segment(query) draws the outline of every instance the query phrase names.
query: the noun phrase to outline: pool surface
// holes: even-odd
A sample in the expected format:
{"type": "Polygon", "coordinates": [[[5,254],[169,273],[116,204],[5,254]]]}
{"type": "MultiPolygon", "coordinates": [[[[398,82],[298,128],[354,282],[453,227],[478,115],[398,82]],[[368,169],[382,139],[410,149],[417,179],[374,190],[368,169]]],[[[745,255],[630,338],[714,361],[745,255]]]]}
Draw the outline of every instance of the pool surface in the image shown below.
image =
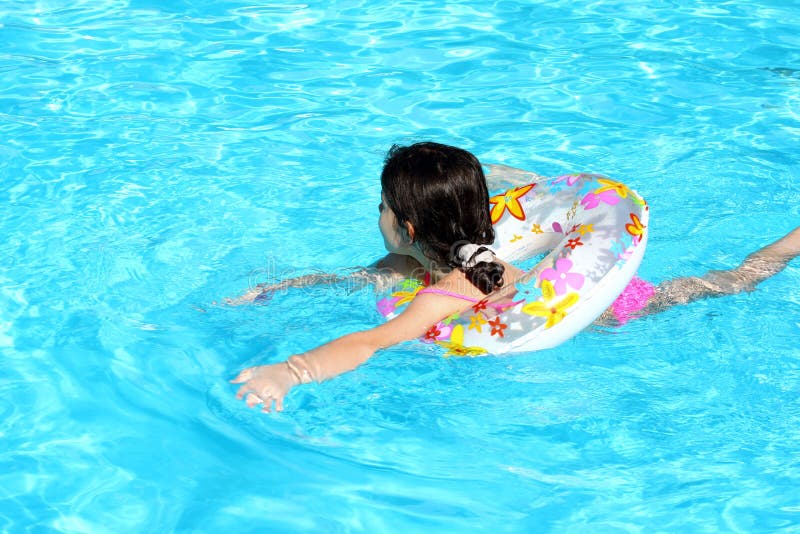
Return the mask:
{"type": "Polygon", "coordinates": [[[510,357],[444,358],[429,346],[410,342],[382,352],[355,372],[292,391],[281,414],[264,415],[236,400],[230,380],[242,367],[275,361],[380,320],[371,289],[316,288],[288,291],[262,306],[230,307],[213,304],[262,281],[371,263],[384,253],[377,222],[382,156],[391,145],[429,139],[465,147],[482,159],[553,175],[579,171],[607,174],[640,191],[651,207],[649,246],[639,276],[652,281],[734,267],[749,253],[800,226],[800,4],[793,0],[476,2],[362,1],[256,4],[237,1],[11,0],[0,11],[0,532],[800,532],[800,261],[749,293],[698,302],[613,329],[591,328],[556,349],[510,357]]]}

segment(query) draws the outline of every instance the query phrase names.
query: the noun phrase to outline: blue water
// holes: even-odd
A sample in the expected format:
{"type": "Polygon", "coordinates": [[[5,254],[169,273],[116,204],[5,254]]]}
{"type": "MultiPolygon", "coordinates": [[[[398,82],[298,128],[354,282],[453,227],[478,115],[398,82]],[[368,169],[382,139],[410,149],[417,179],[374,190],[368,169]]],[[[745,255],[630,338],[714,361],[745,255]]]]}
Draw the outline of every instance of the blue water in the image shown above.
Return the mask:
{"type": "Polygon", "coordinates": [[[650,245],[640,275],[653,281],[735,266],[747,254],[800,224],[800,4],[793,0],[475,2],[353,1],[252,5],[241,1],[8,1],[0,9],[0,532],[252,532],[687,532],[800,532],[800,266],[797,261],[752,293],[699,302],[611,330],[591,329],[556,349],[506,358],[446,359],[413,342],[384,351],[360,369],[331,381],[294,390],[283,414],[263,415],[237,402],[227,381],[244,366],[274,361],[379,320],[369,289],[318,288],[279,295],[267,306],[230,308],[212,304],[265,279],[371,263],[383,253],[376,217],[382,156],[391,144],[430,139],[470,148],[482,159],[554,175],[569,171],[599,172],[626,182],[645,196],[651,205],[650,245]]]}

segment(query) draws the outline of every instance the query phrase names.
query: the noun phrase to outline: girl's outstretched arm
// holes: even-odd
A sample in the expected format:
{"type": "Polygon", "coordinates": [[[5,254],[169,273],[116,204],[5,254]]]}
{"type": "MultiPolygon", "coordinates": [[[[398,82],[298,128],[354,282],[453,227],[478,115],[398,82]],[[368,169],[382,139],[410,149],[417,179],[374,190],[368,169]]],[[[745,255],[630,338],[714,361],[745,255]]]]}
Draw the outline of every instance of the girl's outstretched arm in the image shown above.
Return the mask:
{"type": "Polygon", "coordinates": [[[235,298],[226,298],[223,302],[228,305],[234,306],[252,303],[257,300],[268,300],[275,294],[288,289],[326,284],[333,285],[345,285],[351,289],[356,289],[370,284],[375,285],[377,290],[381,291],[393,284],[413,275],[414,263],[421,268],[413,258],[390,254],[368,267],[344,269],[337,273],[314,273],[286,279],[275,283],[263,283],[249,289],[241,295],[235,298]]]}
{"type": "Polygon", "coordinates": [[[252,367],[243,370],[231,383],[242,384],[237,393],[237,398],[244,398],[249,408],[261,404],[263,412],[270,412],[274,403],[275,409],[280,412],[283,408],[283,399],[290,389],[298,384],[323,381],[356,368],[367,360],[378,350],[423,335],[432,324],[469,306],[470,302],[432,294],[423,294],[415,297],[404,312],[390,321],[371,329],[346,335],[300,355],[294,355],[281,363],[252,367]]]}
{"type": "Polygon", "coordinates": [[[253,303],[257,300],[268,300],[275,294],[288,289],[328,284],[328,285],[347,284],[349,288],[359,288],[372,283],[380,286],[385,283],[389,283],[394,278],[393,273],[372,268],[354,268],[337,273],[314,273],[286,279],[273,283],[261,283],[249,289],[239,297],[223,299],[225,304],[233,306],[253,303]]]}
{"type": "Polygon", "coordinates": [[[800,226],[779,240],[751,254],[737,267],[731,270],[711,271],[701,277],[684,277],[663,282],[656,287],[656,292],[641,314],[657,313],[677,304],[683,304],[707,297],[716,297],[734,294],[746,291],[753,291],[757,285],[784,269],[789,262],[800,254],[800,226]]]}

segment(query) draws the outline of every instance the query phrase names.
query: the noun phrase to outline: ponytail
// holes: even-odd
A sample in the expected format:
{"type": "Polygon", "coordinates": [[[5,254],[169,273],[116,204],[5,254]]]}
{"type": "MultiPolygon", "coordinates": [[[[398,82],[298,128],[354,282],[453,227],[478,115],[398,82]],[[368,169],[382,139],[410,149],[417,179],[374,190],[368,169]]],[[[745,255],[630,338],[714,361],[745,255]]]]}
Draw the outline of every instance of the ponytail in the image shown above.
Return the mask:
{"type": "Polygon", "coordinates": [[[487,247],[469,243],[460,243],[453,247],[451,262],[465,273],[467,279],[483,293],[488,294],[503,286],[504,266],[497,262],[494,252],[487,247]]]}

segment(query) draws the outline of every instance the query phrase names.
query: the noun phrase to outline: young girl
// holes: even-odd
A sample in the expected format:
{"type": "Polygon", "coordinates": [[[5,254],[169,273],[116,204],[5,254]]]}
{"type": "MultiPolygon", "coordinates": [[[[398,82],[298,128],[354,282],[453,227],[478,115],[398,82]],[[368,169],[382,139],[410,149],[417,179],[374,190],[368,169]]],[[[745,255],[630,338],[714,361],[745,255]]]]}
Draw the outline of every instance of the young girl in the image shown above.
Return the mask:
{"type": "MultiPolygon", "coordinates": [[[[263,411],[282,410],[284,397],[291,388],[299,384],[326,380],[355,368],[367,360],[379,349],[422,336],[434,324],[450,315],[464,311],[489,294],[504,287],[512,298],[514,282],[526,273],[497,257],[486,245],[494,243],[495,233],[490,219],[488,190],[481,164],[470,152],[429,141],[406,147],[395,146],[389,151],[381,177],[382,192],[379,225],[388,255],[374,266],[353,274],[364,281],[385,284],[411,277],[427,276],[429,285],[417,293],[406,309],[394,319],[368,330],[348,334],[302,354],[294,355],[282,363],[245,368],[231,383],[242,384],[236,395],[251,407],[262,405],[263,411]]],[[[800,254],[800,227],[781,239],[749,256],[740,266],[729,271],[713,271],[702,277],[689,277],[666,281],[656,287],[635,278],[615,302],[597,321],[604,324],[620,324],[629,319],[709,296],[719,296],[753,290],[757,284],[783,269],[790,260],[800,254]]],[[[279,289],[340,280],[336,275],[311,275],[256,288],[231,303],[236,304],[263,299],[279,289]]],[[[540,178],[530,173],[502,166],[493,166],[492,171],[518,183],[540,178]]],[[[495,306],[503,307],[502,298],[495,306]]]]}

